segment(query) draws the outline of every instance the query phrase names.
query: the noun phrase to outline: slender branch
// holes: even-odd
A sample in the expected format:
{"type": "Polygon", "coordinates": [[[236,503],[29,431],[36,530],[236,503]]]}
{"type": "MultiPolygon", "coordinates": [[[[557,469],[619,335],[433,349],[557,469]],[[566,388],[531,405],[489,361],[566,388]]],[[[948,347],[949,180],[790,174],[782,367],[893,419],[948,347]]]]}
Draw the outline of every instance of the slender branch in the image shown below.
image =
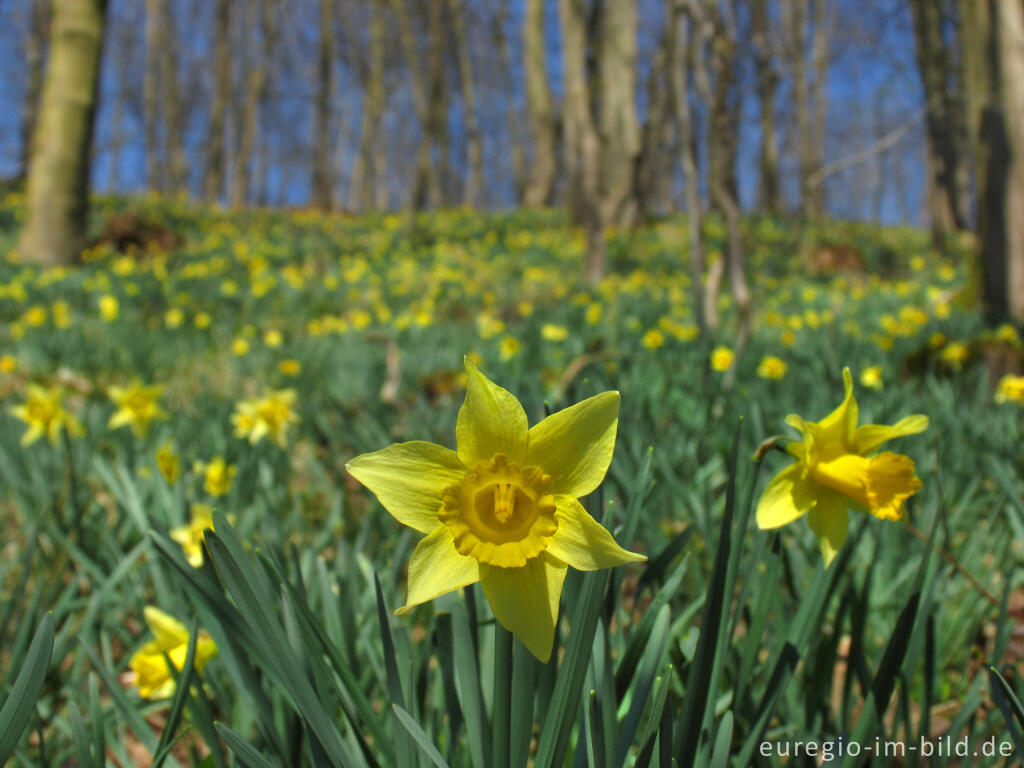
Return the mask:
{"type": "Polygon", "coordinates": [[[909,120],[881,138],[875,143],[851,155],[823,166],[809,176],[807,182],[810,188],[814,188],[818,186],[827,178],[849,168],[865,162],[887,151],[898,143],[924,119],[927,110],[921,109],[909,120]]]}

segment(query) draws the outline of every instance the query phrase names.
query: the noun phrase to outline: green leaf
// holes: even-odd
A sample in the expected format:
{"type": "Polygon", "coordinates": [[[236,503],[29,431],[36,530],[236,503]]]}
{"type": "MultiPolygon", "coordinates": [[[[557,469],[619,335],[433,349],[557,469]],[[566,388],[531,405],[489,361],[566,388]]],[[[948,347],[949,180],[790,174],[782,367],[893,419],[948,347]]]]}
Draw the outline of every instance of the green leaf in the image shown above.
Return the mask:
{"type": "Polygon", "coordinates": [[[417,723],[399,704],[392,704],[392,708],[398,720],[420,748],[425,756],[429,758],[437,768],[448,768],[448,764],[417,723]]]}
{"type": "Polygon", "coordinates": [[[29,722],[44,681],[50,662],[53,649],[54,631],[54,621],[51,614],[46,614],[40,623],[10,692],[0,711],[0,765],[4,765],[13,753],[29,722]]]}
{"type": "Polygon", "coordinates": [[[224,741],[232,752],[249,768],[280,768],[280,764],[276,761],[266,757],[245,739],[229,727],[217,721],[214,726],[218,734],[224,741]]]}

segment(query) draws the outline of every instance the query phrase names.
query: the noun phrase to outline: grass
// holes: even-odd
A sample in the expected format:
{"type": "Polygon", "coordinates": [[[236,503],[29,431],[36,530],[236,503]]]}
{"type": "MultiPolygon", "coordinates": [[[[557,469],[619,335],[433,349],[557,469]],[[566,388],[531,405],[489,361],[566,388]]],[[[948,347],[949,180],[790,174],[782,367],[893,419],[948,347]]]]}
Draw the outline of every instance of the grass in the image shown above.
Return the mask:
{"type": "MultiPolygon", "coordinates": [[[[440,213],[418,217],[326,217],[307,212],[218,213],[160,200],[98,200],[95,227],[126,206],[181,235],[183,244],[169,252],[120,254],[98,245],[83,268],[42,272],[9,258],[0,262],[0,351],[17,363],[0,377],[0,524],[4,533],[0,566],[0,696],[17,704],[19,719],[0,711],[0,743],[14,729],[12,765],[193,765],[570,766],[778,764],[761,753],[761,742],[935,739],[1010,742],[1019,651],[1013,643],[1024,524],[1020,407],[993,403],[994,360],[1019,360],[1019,341],[986,330],[970,303],[971,256],[963,247],[936,253],[921,232],[825,222],[808,227],[767,219],[745,222],[757,312],[751,338],[726,374],[708,366],[714,346],[734,347],[728,296],[722,296],[723,331],[695,339],[682,219],[610,235],[611,275],[597,287],[576,283],[583,245],[556,212],[440,213]],[[543,666],[496,625],[478,585],[400,617],[405,569],[418,536],[397,524],[343,469],[348,458],[404,439],[451,444],[462,396],[461,359],[467,353],[524,403],[531,421],[608,388],[623,393],[617,447],[606,482],[586,503],[623,545],[649,555],[647,565],[568,576],[553,661],[543,666]],[[764,485],[788,460],[773,450],[751,460],[763,440],[784,432],[788,412],[818,420],[839,402],[844,367],[881,369],[881,389],[858,388],[862,422],[890,423],[911,412],[930,416],[929,431],[893,444],[914,459],[924,485],[898,524],[853,513],[849,540],[827,572],[805,521],[770,532],[757,531],[751,512],[764,485]],[[172,700],[142,700],[126,676],[132,654],[150,638],[141,613],[150,604],[210,634],[221,652],[172,700]],[[31,382],[60,384],[86,435],[21,447],[23,424],[9,413],[31,382]],[[282,387],[296,389],[299,420],[284,449],[266,440],[254,445],[235,436],[230,418],[237,401],[282,387]],[[135,379],[165,386],[160,402],[169,415],[141,437],[105,426],[114,410],[106,391],[135,379]],[[192,568],[169,535],[197,503],[217,508],[203,567],[192,568]],[[823,247],[856,252],[863,269],[815,276],[813,267],[823,247]],[[220,456],[238,469],[227,495],[211,496],[201,466],[220,456]],[[162,445],[180,456],[182,475],[169,483],[155,462],[162,445]],[[756,369],[767,354],[788,365],[782,380],[761,379],[756,369]],[[49,612],[54,628],[49,664],[33,638],[49,612]],[[104,295],[117,299],[117,318],[100,314],[104,295]],[[20,689],[22,668],[42,681],[20,689]]],[[[22,201],[12,196],[0,208],[0,254],[12,250],[22,201]]],[[[712,257],[720,257],[725,234],[713,219],[704,235],[712,257]]],[[[970,764],[1000,765],[1007,758],[977,755],[970,764]]]]}

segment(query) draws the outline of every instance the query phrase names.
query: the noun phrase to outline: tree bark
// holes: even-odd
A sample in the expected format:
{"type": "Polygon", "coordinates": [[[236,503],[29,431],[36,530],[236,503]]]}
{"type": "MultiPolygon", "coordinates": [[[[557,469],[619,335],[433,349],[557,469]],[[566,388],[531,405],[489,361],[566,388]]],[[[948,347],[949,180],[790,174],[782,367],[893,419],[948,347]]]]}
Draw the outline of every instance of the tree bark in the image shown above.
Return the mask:
{"type": "Polygon", "coordinates": [[[581,0],[559,0],[559,11],[563,38],[564,140],[569,190],[570,209],[576,223],[582,224],[586,240],[586,251],[584,265],[584,278],[591,283],[597,283],[603,277],[605,269],[605,250],[600,191],[600,140],[591,112],[591,96],[586,67],[587,37],[581,0]]]}
{"type": "Polygon", "coordinates": [[[494,32],[493,39],[500,69],[503,74],[502,85],[504,90],[510,162],[513,180],[515,200],[520,202],[524,195],[526,180],[525,156],[519,115],[514,96],[516,88],[505,32],[508,15],[507,0],[499,0],[493,23],[494,32]]]}
{"type": "Polygon", "coordinates": [[[943,34],[943,6],[935,0],[911,0],[910,4],[914,25],[917,61],[926,100],[926,130],[928,159],[927,194],[930,224],[934,235],[938,238],[967,226],[967,213],[962,204],[964,198],[962,166],[963,153],[959,143],[962,132],[962,111],[956,91],[954,65],[955,53],[950,51],[943,34]]]}
{"type": "Polygon", "coordinates": [[[312,202],[315,207],[325,211],[330,210],[332,206],[332,180],[330,151],[331,105],[331,97],[333,89],[334,37],[334,0],[319,0],[320,23],[314,110],[314,126],[312,182],[312,202]]]}
{"type": "Polygon", "coordinates": [[[447,204],[450,181],[451,161],[447,116],[448,112],[447,85],[444,54],[445,44],[444,4],[439,0],[427,3],[427,34],[428,38],[427,59],[428,87],[427,110],[427,132],[429,146],[437,152],[437,162],[434,172],[430,174],[428,185],[428,200],[432,208],[439,208],[447,204]]]}
{"type": "Polygon", "coordinates": [[[368,211],[375,207],[375,193],[379,174],[383,173],[383,169],[377,167],[378,154],[374,149],[383,143],[380,134],[384,103],[384,86],[383,82],[385,34],[381,4],[381,0],[370,0],[370,64],[366,69],[364,100],[360,130],[360,139],[352,175],[350,195],[351,205],[355,210],[368,211]]]}
{"type": "Polygon", "coordinates": [[[23,178],[27,176],[29,162],[32,151],[32,141],[38,113],[43,77],[43,54],[48,40],[52,10],[51,0],[29,0],[29,11],[28,28],[23,43],[26,72],[26,84],[21,113],[20,130],[21,145],[18,176],[23,178]]]}
{"type": "Polygon", "coordinates": [[[760,115],[760,136],[758,205],[766,213],[777,215],[783,211],[779,184],[779,150],[776,132],[776,120],[775,101],[779,78],[773,58],[769,38],[769,17],[767,0],[751,0],[751,18],[754,64],[757,76],[757,93],[760,115]]]}
{"type": "Polygon", "coordinates": [[[218,201],[224,189],[225,175],[225,138],[226,116],[230,91],[230,69],[229,48],[230,4],[229,0],[217,0],[215,12],[214,47],[214,89],[211,102],[208,138],[208,156],[203,187],[204,200],[212,204],[218,201]]]}
{"type": "Polygon", "coordinates": [[[408,208],[413,211],[423,208],[426,203],[429,192],[435,186],[431,147],[430,112],[428,101],[428,79],[420,63],[413,29],[405,0],[390,0],[398,22],[401,46],[411,78],[411,89],[414,107],[419,128],[419,133],[413,177],[407,202],[408,208]]]}
{"type": "Polygon", "coordinates": [[[159,123],[160,88],[161,84],[160,28],[162,24],[163,11],[162,6],[167,0],[146,0],[145,5],[144,39],[145,43],[145,62],[143,76],[143,120],[145,147],[146,185],[150,191],[159,190],[162,186],[160,162],[159,123]]]}
{"type": "Polygon", "coordinates": [[[178,42],[170,0],[161,0],[162,22],[160,32],[160,69],[163,80],[164,108],[164,133],[165,191],[174,194],[186,193],[188,186],[188,169],[186,161],[184,129],[184,118],[181,107],[180,84],[177,71],[177,57],[178,42]]]}
{"type": "Polygon", "coordinates": [[[527,117],[530,128],[532,155],[528,178],[523,193],[523,204],[528,207],[539,207],[549,205],[552,200],[557,169],[556,146],[556,127],[548,73],[544,23],[544,0],[526,0],[525,21],[523,28],[524,63],[527,117]]]}
{"type": "Polygon", "coordinates": [[[79,260],[84,245],[88,206],[89,164],[92,134],[97,101],[106,7],[106,0],[62,0],[54,6],[50,38],[50,48],[37,123],[34,132],[26,191],[27,220],[18,244],[18,251],[25,260],[47,265],[69,264],[79,260]]]}
{"type": "Polygon", "coordinates": [[[810,111],[810,90],[807,75],[806,59],[807,27],[807,0],[791,0],[782,4],[787,37],[787,55],[791,75],[796,115],[796,128],[799,190],[800,194],[800,210],[803,217],[814,215],[813,204],[814,194],[810,179],[815,170],[814,151],[810,111]]]}
{"type": "MultiPolygon", "coordinates": [[[[812,58],[814,77],[812,94],[813,98],[813,119],[811,136],[812,144],[812,156],[811,163],[812,173],[825,165],[826,139],[828,58],[828,34],[826,14],[826,0],[814,0],[812,58]]],[[[811,190],[810,213],[815,216],[823,216],[826,209],[825,184],[817,184],[811,190]]]]}
{"type": "Polygon", "coordinates": [[[476,112],[472,62],[466,32],[465,14],[466,8],[462,0],[447,0],[454,33],[462,96],[468,170],[468,174],[463,196],[463,204],[472,207],[479,207],[483,186],[483,162],[482,141],[476,112]]]}

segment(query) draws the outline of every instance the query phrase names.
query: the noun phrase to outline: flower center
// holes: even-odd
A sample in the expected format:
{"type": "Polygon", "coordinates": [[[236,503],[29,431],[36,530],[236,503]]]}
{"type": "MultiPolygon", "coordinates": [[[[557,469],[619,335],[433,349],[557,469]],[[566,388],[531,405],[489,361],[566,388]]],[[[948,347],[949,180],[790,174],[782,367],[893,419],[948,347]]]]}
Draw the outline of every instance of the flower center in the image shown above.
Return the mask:
{"type": "Polygon", "coordinates": [[[439,517],[451,530],[457,551],[481,562],[500,567],[521,567],[544,550],[557,529],[554,498],[548,493],[551,480],[539,467],[521,467],[498,453],[490,461],[482,462],[459,483],[445,490],[439,517]]]}

